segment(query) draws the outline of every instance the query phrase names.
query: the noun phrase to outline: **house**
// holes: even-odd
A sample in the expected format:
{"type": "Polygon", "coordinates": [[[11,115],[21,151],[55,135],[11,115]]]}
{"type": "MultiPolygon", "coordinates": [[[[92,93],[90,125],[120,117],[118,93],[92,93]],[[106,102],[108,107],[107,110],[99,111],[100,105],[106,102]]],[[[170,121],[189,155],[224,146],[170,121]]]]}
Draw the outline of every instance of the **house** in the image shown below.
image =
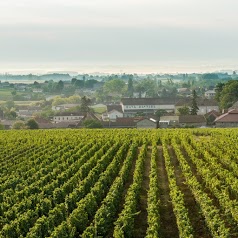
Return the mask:
{"type": "Polygon", "coordinates": [[[185,96],[187,96],[191,95],[191,90],[187,88],[178,88],[177,90],[178,94],[185,96]]]}
{"type": "Polygon", "coordinates": [[[166,128],[183,127],[197,127],[206,126],[206,118],[202,115],[182,115],[178,116],[174,115],[176,116],[164,116],[160,117],[159,126],[161,128],[166,128]]]}
{"type": "Polygon", "coordinates": [[[182,115],[180,116],[179,117],[179,126],[182,127],[201,127],[206,126],[206,120],[205,116],[201,115],[182,115]]]}
{"type": "Polygon", "coordinates": [[[52,129],[54,125],[54,124],[51,123],[51,121],[40,117],[33,117],[33,118],[37,123],[39,127],[39,129],[52,129]]]}
{"type": "Polygon", "coordinates": [[[215,90],[209,90],[205,92],[204,95],[206,98],[210,99],[214,98],[216,93],[215,90]]]}
{"type": "Polygon", "coordinates": [[[16,121],[12,120],[2,120],[1,119],[0,124],[3,125],[6,130],[7,130],[11,129],[13,125],[16,121]]]}
{"type": "Polygon", "coordinates": [[[223,114],[215,119],[215,126],[218,127],[238,127],[238,111],[237,109],[233,109],[229,111],[228,112],[223,114]]]}
{"type": "Polygon", "coordinates": [[[1,82],[0,84],[0,88],[6,88],[10,87],[10,83],[7,81],[5,82],[1,82]]]}
{"type": "Polygon", "coordinates": [[[178,127],[179,125],[179,116],[173,115],[169,116],[161,116],[159,122],[159,127],[162,128],[174,127],[178,127]]]}
{"type": "Polygon", "coordinates": [[[123,114],[121,105],[107,105],[107,112],[103,114],[103,117],[101,117],[105,120],[116,121],[116,118],[121,117],[123,117],[123,114]]]}
{"type": "Polygon", "coordinates": [[[204,115],[207,121],[208,126],[209,125],[213,125],[216,118],[218,118],[221,114],[220,112],[213,110],[204,115]]]}
{"type": "Polygon", "coordinates": [[[146,92],[141,93],[137,92],[133,92],[133,98],[140,98],[140,97],[144,98],[146,96],[146,92]]]}
{"type": "Polygon", "coordinates": [[[39,88],[35,88],[31,91],[34,93],[42,93],[43,91],[43,89],[39,88]]]}
{"type": "Polygon", "coordinates": [[[89,120],[99,121],[101,124],[101,121],[95,114],[91,112],[87,112],[86,115],[84,113],[83,117],[78,123],[77,127],[81,127],[85,126],[83,125],[84,121],[89,120]]]}
{"type": "Polygon", "coordinates": [[[56,111],[67,110],[78,106],[78,107],[82,104],[60,104],[62,105],[52,106],[52,110],[56,111]]]}
{"type": "Polygon", "coordinates": [[[16,91],[21,92],[25,92],[27,88],[27,85],[25,84],[15,84],[14,87],[16,91]]]}
{"type": "Polygon", "coordinates": [[[53,125],[53,128],[61,129],[68,128],[75,128],[79,127],[79,122],[67,121],[63,121],[59,122],[53,125]]]}
{"type": "Polygon", "coordinates": [[[102,124],[104,128],[136,128],[136,120],[135,122],[134,118],[116,118],[116,121],[112,122],[114,121],[102,121],[102,124]]]}
{"type": "Polygon", "coordinates": [[[84,114],[82,113],[64,112],[60,112],[62,113],[59,113],[54,116],[53,117],[53,121],[54,123],[58,123],[64,121],[79,121],[77,122],[81,121],[81,120],[84,116],[84,114]]]}
{"type": "Polygon", "coordinates": [[[124,117],[132,117],[139,113],[148,114],[155,113],[158,109],[163,109],[169,112],[174,112],[175,108],[175,105],[177,101],[176,98],[122,98],[121,100],[122,112],[123,110],[124,117]]]}
{"type": "Polygon", "coordinates": [[[144,129],[153,128],[158,128],[158,124],[157,120],[156,120],[152,118],[145,118],[140,120],[136,123],[136,127],[139,128],[146,128],[144,129]]]}
{"type": "Polygon", "coordinates": [[[55,128],[55,124],[49,123],[38,123],[39,129],[50,129],[55,128]]]}
{"type": "Polygon", "coordinates": [[[31,118],[31,117],[35,115],[33,114],[40,113],[42,111],[41,107],[37,106],[26,106],[28,107],[21,106],[18,111],[17,113],[18,117],[24,118],[27,119],[31,118]]]}
{"type": "MultiPolygon", "coordinates": [[[[213,99],[208,99],[198,98],[197,101],[197,105],[199,109],[197,113],[199,115],[204,115],[209,112],[214,110],[215,111],[219,111],[219,107],[217,101],[216,101],[213,99]]],[[[192,98],[188,99],[182,99],[178,101],[175,105],[175,113],[178,114],[179,114],[179,108],[181,108],[185,106],[189,107],[191,110],[192,102],[192,98]]]]}

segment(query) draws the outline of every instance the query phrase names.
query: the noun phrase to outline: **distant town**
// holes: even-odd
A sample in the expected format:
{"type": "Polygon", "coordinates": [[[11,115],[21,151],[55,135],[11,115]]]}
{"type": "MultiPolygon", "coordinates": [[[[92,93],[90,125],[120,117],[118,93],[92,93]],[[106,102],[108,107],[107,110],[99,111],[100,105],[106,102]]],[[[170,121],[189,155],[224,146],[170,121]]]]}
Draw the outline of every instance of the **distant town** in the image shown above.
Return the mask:
{"type": "Polygon", "coordinates": [[[95,75],[85,74],[71,75],[67,73],[54,73],[42,75],[18,75],[4,74],[0,75],[0,129],[20,129],[87,128],[166,128],[189,127],[231,127],[238,126],[238,75],[234,70],[232,73],[220,72],[211,73],[173,74],[148,74],[144,75],[134,74],[117,74],[105,75],[101,74],[95,75]]]}

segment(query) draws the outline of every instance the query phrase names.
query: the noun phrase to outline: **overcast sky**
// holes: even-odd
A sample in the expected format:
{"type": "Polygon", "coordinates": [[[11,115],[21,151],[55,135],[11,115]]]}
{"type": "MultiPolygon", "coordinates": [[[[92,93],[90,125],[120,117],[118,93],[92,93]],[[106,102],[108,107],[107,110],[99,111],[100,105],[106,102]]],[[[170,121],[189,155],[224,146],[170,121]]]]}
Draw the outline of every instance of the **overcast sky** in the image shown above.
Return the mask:
{"type": "Polygon", "coordinates": [[[130,67],[136,69],[144,67],[168,71],[173,69],[194,70],[201,68],[208,69],[229,67],[238,69],[238,0],[232,0],[106,0],[8,0],[0,2],[0,70],[23,69],[82,70],[91,68],[97,70],[113,67],[123,71],[130,67]]]}

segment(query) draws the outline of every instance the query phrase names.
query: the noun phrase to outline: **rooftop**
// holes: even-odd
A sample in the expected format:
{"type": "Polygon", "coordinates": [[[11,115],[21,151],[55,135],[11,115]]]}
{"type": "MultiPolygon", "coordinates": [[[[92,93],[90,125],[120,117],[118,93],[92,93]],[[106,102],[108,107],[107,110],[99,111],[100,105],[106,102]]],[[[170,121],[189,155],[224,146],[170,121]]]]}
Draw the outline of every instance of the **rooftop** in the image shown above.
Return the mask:
{"type": "Polygon", "coordinates": [[[238,124],[238,111],[237,109],[233,109],[227,112],[228,113],[223,114],[220,116],[216,118],[215,122],[219,122],[220,123],[225,122],[229,123],[230,122],[237,122],[238,124]]]}
{"type": "Polygon", "coordinates": [[[124,105],[174,105],[177,101],[177,99],[175,98],[171,98],[172,97],[168,98],[123,98],[121,99],[121,103],[124,105]]]}

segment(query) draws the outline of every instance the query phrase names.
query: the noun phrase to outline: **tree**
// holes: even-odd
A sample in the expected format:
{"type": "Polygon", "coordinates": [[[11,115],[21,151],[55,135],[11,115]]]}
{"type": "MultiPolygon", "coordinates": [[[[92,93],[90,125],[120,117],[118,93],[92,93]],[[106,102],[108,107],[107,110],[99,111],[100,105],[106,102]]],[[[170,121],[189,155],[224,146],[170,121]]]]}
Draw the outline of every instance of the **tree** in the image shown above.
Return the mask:
{"type": "Polygon", "coordinates": [[[6,101],[5,106],[9,109],[13,108],[15,106],[14,101],[6,101]]]}
{"type": "Polygon", "coordinates": [[[13,120],[16,119],[17,115],[17,113],[13,110],[7,110],[9,109],[5,110],[4,115],[5,118],[9,120],[13,120]]]}
{"type": "Polygon", "coordinates": [[[220,101],[221,93],[225,85],[225,83],[221,83],[221,82],[217,84],[215,88],[215,98],[219,103],[220,101]]]}
{"type": "Polygon", "coordinates": [[[85,114],[91,111],[90,107],[89,107],[91,104],[91,99],[86,97],[87,96],[83,96],[81,99],[81,104],[80,108],[81,112],[85,113],[85,114]]]}
{"type": "Polygon", "coordinates": [[[94,86],[94,84],[98,83],[98,81],[94,79],[88,79],[90,80],[86,80],[84,84],[84,87],[87,88],[93,88],[94,86]]]}
{"type": "Polygon", "coordinates": [[[178,109],[179,115],[189,115],[190,114],[190,110],[188,106],[184,106],[178,109]]]}
{"type": "Polygon", "coordinates": [[[133,76],[130,76],[128,82],[128,87],[127,92],[129,97],[132,97],[133,95],[134,88],[133,87],[133,76]]]}
{"type": "Polygon", "coordinates": [[[155,114],[156,116],[160,118],[162,116],[166,115],[167,113],[168,112],[164,109],[160,109],[156,111],[155,114]]]}
{"type": "Polygon", "coordinates": [[[157,97],[158,95],[158,89],[156,80],[151,79],[147,78],[147,79],[142,80],[138,83],[136,87],[135,86],[137,93],[138,91],[141,96],[141,93],[146,92],[146,97],[157,97]]]}
{"type": "Polygon", "coordinates": [[[71,84],[74,85],[77,79],[76,78],[72,78],[71,80],[71,84]]]}
{"type": "Polygon", "coordinates": [[[123,94],[125,91],[125,82],[123,80],[119,79],[114,79],[107,81],[104,85],[103,87],[105,92],[108,93],[114,93],[123,94]]]}
{"type": "Polygon", "coordinates": [[[30,129],[39,129],[39,126],[37,122],[33,119],[29,119],[26,124],[27,128],[30,129]]]}
{"type": "Polygon", "coordinates": [[[145,89],[142,85],[138,84],[137,86],[136,84],[135,91],[139,93],[139,98],[143,97],[142,96],[142,94],[145,90],[145,89]]]}
{"type": "Polygon", "coordinates": [[[17,92],[18,91],[14,90],[11,92],[12,96],[16,96],[17,92]]]}
{"type": "Polygon", "coordinates": [[[57,92],[62,92],[62,91],[64,88],[64,83],[61,79],[56,85],[56,88],[55,88],[57,92]]]}
{"type": "Polygon", "coordinates": [[[73,95],[73,96],[68,97],[67,101],[69,102],[67,103],[77,104],[81,102],[81,97],[77,95],[73,95]]]}
{"type": "Polygon", "coordinates": [[[220,104],[220,108],[222,109],[226,109],[232,106],[238,99],[238,81],[236,80],[230,80],[222,87],[222,91],[220,93],[220,98],[219,96],[220,104]]]}
{"type": "Polygon", "coordinates": [[[75,87],[78,88],[84,88],[84,82],[85,84],[84,80],[79,80],[77,79],[74,84],[75,87]]]}
{"type": "Polygon", "coordinates": [[[83,126],[86,128],[102,128],[102,125],[100,121],[91,119],[87,119],[89,120],[85,120],[83,123],[83,126]]]}
{"type": "Polygon", "coordinates": [[[26,128],[24,122],[20,121],[16,121],[13,125],[12,128],[15,129],[25,129],[26,128]]]}
{"type": "Polygon", "coordinates": [[[4,125],[0,124],[0,130],[4,130],[5,129],[4,125]]]}
{"type": "Polygon", "coordinates": [[[199,109],[197,103],[197,95],[195,90],[193,90],[192,95],[192,102],[190,114],[193,115],[197,115],[197,113],[199,109]]]}
{"type": "Polygon", "coordinates": [[[34,81],[33,86],[36,88],[40,88],[41,87],[40,83],[39,83],[36,81],[34,81]]]}

